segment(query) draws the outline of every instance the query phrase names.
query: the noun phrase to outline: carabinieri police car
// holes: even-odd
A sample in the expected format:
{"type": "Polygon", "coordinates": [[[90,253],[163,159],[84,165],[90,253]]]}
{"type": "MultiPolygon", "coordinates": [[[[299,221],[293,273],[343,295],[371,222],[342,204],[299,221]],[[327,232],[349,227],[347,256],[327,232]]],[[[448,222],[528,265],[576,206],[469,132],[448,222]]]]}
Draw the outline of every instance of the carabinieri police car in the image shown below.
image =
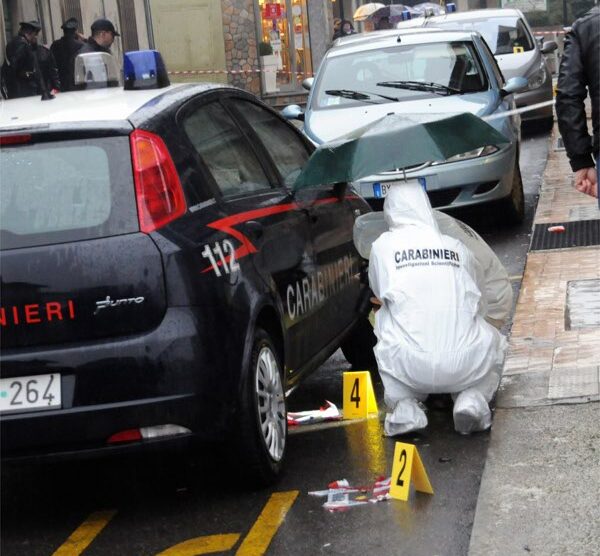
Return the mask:
{"type": "Polygon", "coordinates": [[[76,70],[82,90],[58,95],[47,102],[35,97],[5,101],[0,115],[1,267],[2,300],[0,322],[2,332],[0,393],[2,458],[58,457],[127,451],[194,440],[227,440],[243,458],[246,471],[256,483],[269,483],[279,475],[287,447],[286,393],[341,346],[352,364],[365,365],[375,340],[366,319],[368,288],[361,279],[361,263],[351,240],[354,217],[371,209],[361,198],[329,185],[295,192],[291,186],[314,148],[294,127],[247,92],[217,84],[170,84],[158,52],[127,53],[124,66],[125,87],[98,87],[116,84],[110,60],[79,56],[76,70]]]}

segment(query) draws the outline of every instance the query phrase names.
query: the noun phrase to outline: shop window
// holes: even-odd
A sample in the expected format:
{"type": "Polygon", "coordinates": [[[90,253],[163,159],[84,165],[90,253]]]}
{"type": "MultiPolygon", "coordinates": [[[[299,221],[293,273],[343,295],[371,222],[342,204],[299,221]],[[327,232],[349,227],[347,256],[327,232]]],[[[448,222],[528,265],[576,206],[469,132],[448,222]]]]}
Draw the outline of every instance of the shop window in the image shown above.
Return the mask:
{"type": "Polygon", "coordinates": [[[267,94],[297,90],[303,79],[312,75],[312,66],[307,5],[307,0],[258,0],[257,4],[259,17],[259,34],[261,43],[259,47],[263,92],[267,94]]]}

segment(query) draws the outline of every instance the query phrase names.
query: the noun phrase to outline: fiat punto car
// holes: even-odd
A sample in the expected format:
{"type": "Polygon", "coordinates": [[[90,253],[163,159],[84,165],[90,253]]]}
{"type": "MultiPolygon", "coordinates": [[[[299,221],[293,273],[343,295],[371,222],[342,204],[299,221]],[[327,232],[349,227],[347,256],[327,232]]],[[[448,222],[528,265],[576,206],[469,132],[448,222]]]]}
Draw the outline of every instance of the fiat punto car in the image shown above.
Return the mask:
{"type": "Polygon", "coordinates": [[[184,84],[146,90],[102,89],[65,93],[46,103],[35,97],[5,101],[0,117],[1,283],[0,323],[2,328],[0,397],[2,456],[8,460],[43,457],[71,457],[188,443],[192,439],[227,441],[244,462],[245,472],[259,484],[276,479],[285,458],[287,432],[286,393],[341,346],[348,357],[358,363],[364,346],[372,347],[373,331],[367,324],[368,288],[361,279],[362,264],[352,242],[353,219],[370,209],[360,197],[326,186],[295,192],[290,188],[314,148],[292,125],[247,92],[225,86],[184,84]]]}

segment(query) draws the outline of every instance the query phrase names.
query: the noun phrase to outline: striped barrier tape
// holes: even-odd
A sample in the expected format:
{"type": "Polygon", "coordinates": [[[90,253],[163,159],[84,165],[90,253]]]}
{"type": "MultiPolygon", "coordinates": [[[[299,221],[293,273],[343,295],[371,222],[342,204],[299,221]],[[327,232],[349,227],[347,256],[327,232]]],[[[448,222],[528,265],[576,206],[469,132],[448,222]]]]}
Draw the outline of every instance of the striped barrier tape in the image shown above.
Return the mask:
{"type": "Polygon", "coordinates": [[[526,112],[553,105],[555,104],[555,100],[550,100],[519,108],[508,111],[503,113],[486,116],[482,118],[484,121],[488,121],[502,118],[526,112]]]}
{"type": "Polygon", "coordinates": [[[235,75],[259,73],[279,73],[289,75],[295,75],[299,77],[312,77],[312,75],[299,72],[295,73],[287,71],[283,71],[275,69],[250,69],[248,70],[186,70],[168,71],[168,75],[209,75],[230,74],[235,75]]]}

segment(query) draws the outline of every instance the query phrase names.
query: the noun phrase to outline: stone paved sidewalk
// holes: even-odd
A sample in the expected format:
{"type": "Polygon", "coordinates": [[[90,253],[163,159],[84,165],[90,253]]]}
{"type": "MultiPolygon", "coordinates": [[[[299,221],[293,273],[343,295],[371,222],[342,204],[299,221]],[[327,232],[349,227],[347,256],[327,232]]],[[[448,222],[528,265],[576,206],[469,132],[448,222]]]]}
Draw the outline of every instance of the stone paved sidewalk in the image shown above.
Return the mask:
{"type": "MultiPolygon", "coordinates": [[[[600,343],[600,246],[585,247],[529,252],[513,322],[503,377],[496,401],[496,410],[472,533],[469,554],[473,556],[536,555],[600,555],[600,406],[599,401],[600,343]],[[587,297],[577,300],[576,292],[584,292],[587,297]]],[[[557,134],[555,130],[534,222],[540,224],[600,219],[597,201],[577,192],[571,185],[571,171],[564,151],[554,150],[557,134]]]]}

